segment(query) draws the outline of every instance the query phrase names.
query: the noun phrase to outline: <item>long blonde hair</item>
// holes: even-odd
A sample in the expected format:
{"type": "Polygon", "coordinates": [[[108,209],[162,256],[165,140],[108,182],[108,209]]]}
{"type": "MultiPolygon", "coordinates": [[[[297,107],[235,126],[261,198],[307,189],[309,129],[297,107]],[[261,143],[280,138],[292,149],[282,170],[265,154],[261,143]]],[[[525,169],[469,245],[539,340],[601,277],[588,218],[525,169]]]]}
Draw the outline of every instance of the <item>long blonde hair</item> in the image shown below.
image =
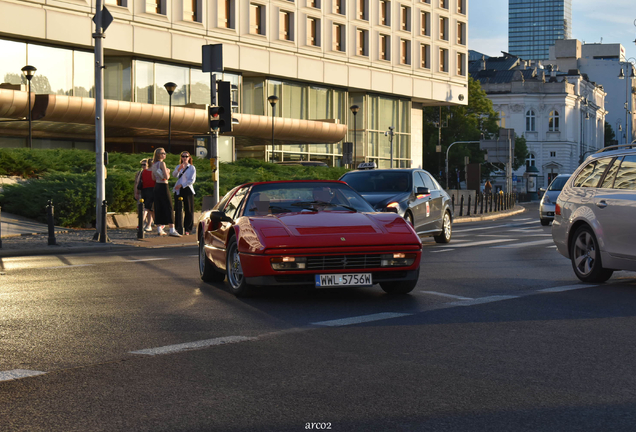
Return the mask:
{"type": "Polygon", "coordinates": [[[163,150],[165,149],[160,147],[155,149],[152,159],[149,162],[149,168],[154,165],[155,162],[159,161],[159,153],[166,150],[163,150]]]}

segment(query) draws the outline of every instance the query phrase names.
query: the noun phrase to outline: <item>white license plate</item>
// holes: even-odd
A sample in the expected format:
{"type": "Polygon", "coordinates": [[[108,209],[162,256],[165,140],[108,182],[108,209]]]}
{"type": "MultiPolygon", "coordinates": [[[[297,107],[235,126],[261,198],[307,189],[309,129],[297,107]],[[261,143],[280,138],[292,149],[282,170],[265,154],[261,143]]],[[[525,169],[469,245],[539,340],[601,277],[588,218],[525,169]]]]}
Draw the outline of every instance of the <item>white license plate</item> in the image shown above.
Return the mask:
{"type": "Polygon", "coordinates": [[[365,273],[361,274],[335,274],[315,275],[315,287],[328,287],[351,286],[372,286],[372,278],[370,273],[365,273]]]}

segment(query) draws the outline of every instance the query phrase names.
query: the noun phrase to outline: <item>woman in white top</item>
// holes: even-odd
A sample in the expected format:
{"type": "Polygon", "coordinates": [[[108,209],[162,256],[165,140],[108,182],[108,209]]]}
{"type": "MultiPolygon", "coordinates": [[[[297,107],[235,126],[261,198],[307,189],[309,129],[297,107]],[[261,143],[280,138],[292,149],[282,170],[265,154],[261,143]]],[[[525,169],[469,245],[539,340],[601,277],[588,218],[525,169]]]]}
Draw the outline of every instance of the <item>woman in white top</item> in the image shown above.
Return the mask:
{"type": "Polygon", "coordinates": [[[181,162],[172,173],[173,177],[177,177],[177,181],[174,188],[175,196],[175,202],[179,197],[183,197],[184,214],[183,227],[185,235],[189,235],[193,231],[194,223],[194,190],[193,185],[196,180],[196,169],[192,162],[191,155],[186,151],[181,152],[181,162]]]}
{"type": "Polygon", "coordinates": [[[166,157],[166,151],[162,148],[158,148],[154,150],[152,170],[155,181],[154,194],[155,218],[155,223],[157,226],[157,231],[159,235],[166,235],[163,229],[166,224],[170,227],[169,235],[177,237],[181,236],[174,228],[174,213],[172,201],[168,185],[168,181],[170,174],[164,161],[166,157]]]}

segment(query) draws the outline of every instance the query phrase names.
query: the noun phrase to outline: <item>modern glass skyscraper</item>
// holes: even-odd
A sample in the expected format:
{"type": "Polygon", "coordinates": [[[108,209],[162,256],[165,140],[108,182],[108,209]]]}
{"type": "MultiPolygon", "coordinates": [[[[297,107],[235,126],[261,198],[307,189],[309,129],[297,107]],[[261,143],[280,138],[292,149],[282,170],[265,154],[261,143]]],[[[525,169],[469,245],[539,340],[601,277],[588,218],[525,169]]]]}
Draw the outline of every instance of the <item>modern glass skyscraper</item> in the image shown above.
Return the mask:
{"type": "Polygon", "coordinates": [[[553,45],[557,39],[571,39],[571,0],[509,0],[509,22],[508,49],[509,53],[527,60],[544,60],[549,58],[549,47],[553,45]]]}

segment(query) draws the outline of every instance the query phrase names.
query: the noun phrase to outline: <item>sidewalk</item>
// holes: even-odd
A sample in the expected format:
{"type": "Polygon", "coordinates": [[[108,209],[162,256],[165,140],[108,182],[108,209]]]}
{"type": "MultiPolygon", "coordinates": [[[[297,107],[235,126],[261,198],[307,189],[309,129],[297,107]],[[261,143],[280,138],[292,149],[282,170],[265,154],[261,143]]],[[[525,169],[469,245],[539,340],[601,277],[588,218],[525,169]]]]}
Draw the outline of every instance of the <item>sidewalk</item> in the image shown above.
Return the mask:
{"type": "MultiPolygon", "coordinates": [[[[111,215],[108,225],[117,227],[106,230],[110,241],[106,243],[101,243],[93,240],[95,229],[74,229],[59,227],[55,227],[55,237],[56,245],[48,246],[48,225],[3,212],[0,215],[1,242],[0,257],[30,256],[75,253],[99,252],[130,249],[138,247],[149,248],[178,247],[195,247],[197,243],[196,235],[185,235],[181,237],[158,236],[155,229],[149,233],[145,233],[145,239],[137,239],[137,228],[130,228],[130,223],[137,223],[132,215],[111,215]],[[119,226],[129,226],[124,228],[119,226]]],[[[453,224],[478,221],[492,220],[518,214],[526,211],[525,207],[517,204],[513,209],[484,215],[455,217],[453,224]]]]}

